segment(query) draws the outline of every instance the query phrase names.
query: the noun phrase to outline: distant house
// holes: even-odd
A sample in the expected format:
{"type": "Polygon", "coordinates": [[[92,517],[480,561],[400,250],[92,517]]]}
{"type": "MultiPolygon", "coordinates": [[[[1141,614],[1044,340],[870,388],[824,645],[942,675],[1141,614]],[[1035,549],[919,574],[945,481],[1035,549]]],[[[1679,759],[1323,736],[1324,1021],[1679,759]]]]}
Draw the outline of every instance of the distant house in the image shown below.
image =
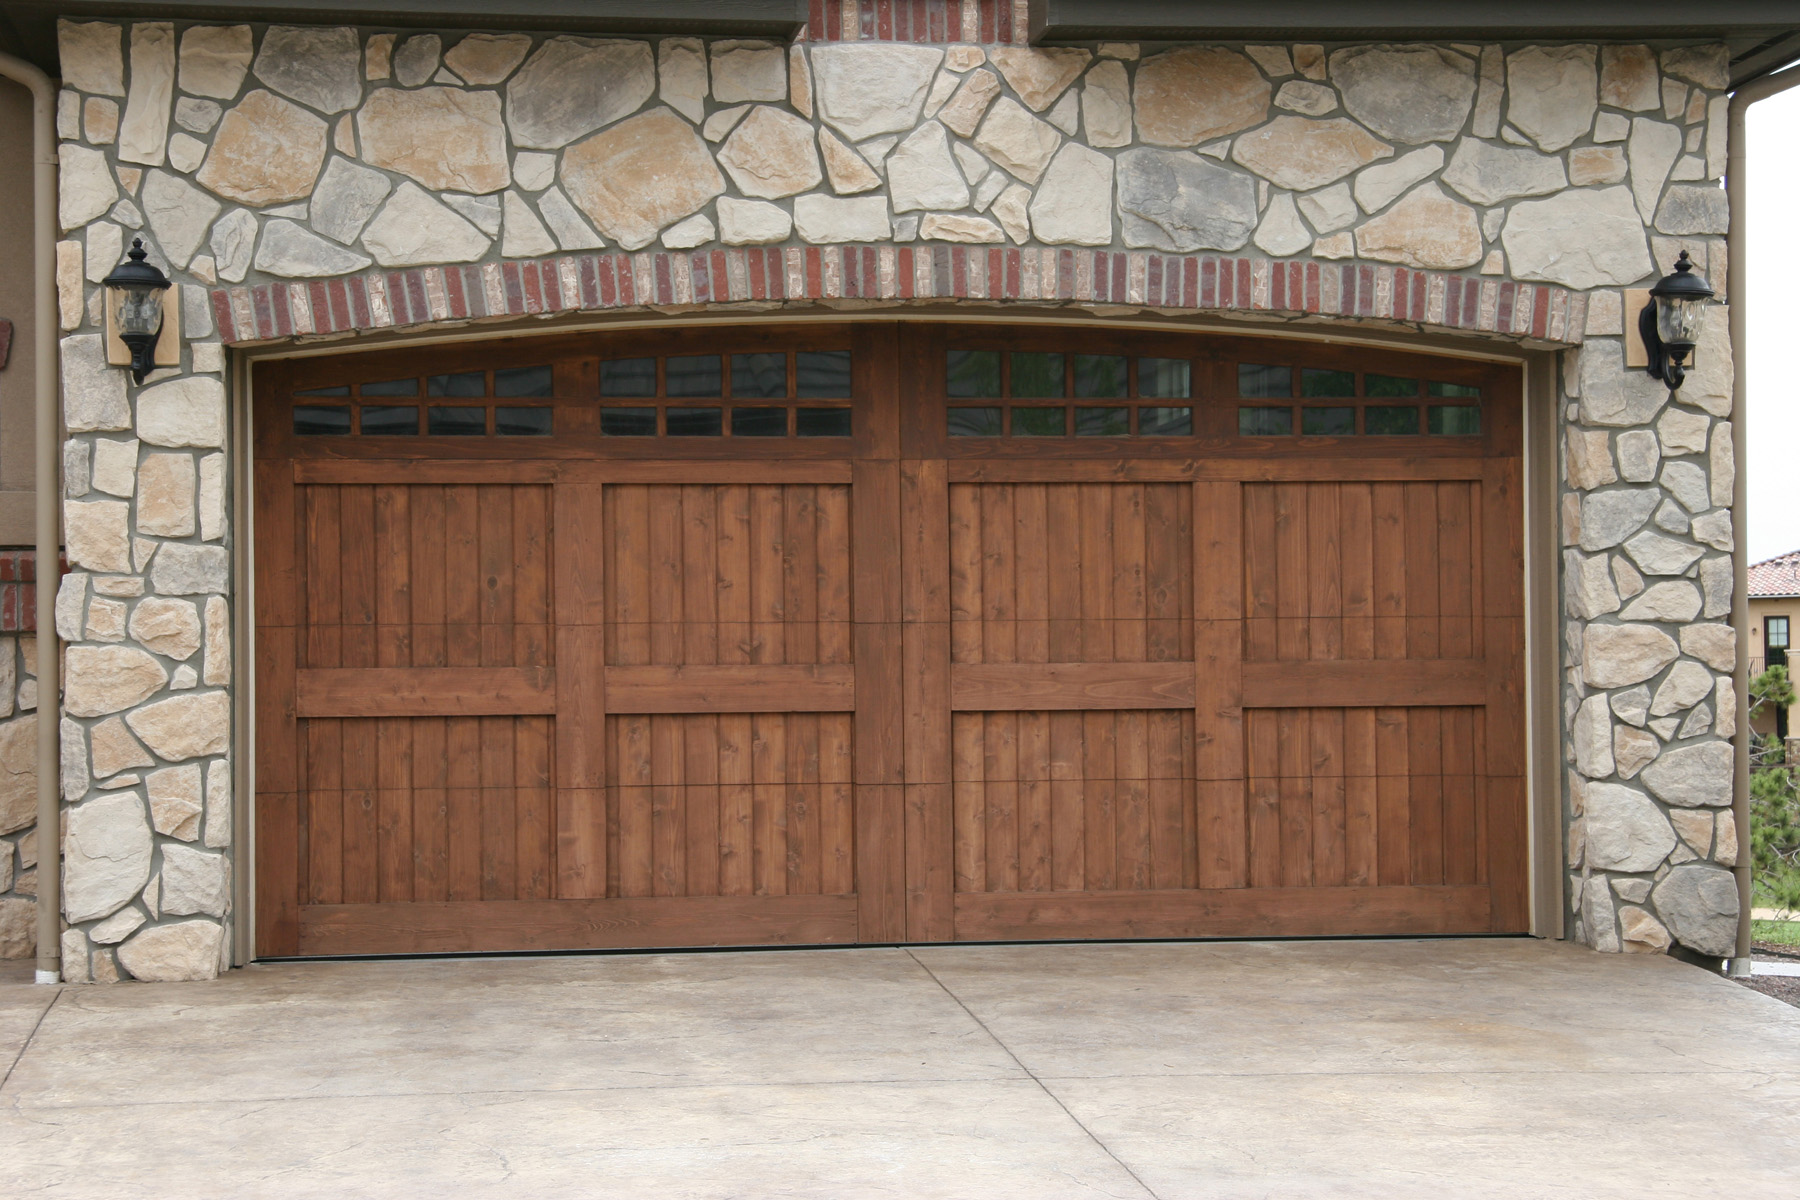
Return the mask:
{"type": "MultiPolygon", "coordinates": [[[[1770,665],[1786,662],[1790,645],[1794,618],[1800,615],[1800,549],[1751,565],[1747,572],[1750,614],[1749,645],[1749,674],[1753,679],[1770,665]]],[[[1753,718],[1754,729],[1764,734],[1776,731],[1779,722],[1783,737],[1787,734],[1785,715],[1764,710],[1753,718]]]]}

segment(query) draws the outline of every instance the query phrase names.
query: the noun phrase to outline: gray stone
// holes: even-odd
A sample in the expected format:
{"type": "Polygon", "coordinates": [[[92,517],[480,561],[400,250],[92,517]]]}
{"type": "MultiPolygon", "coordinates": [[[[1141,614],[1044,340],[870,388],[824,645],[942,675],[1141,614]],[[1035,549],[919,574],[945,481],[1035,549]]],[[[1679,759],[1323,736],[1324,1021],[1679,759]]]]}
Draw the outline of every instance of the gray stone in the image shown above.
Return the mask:
{"type": "Polygon", "coordinates": [[[499,234],[501,226],[501,203],[499,195],[473,196],[452,193],[438,197],[478,229],[485,236],[491,238],[499,234]]]}
{"type": "Polygon", "coordinates": [[[659,96],[660,100],[698,126],[705,120],[705,100],[709,92],[709,82],[705,44],[698,38],[668,38],[660,42],[657,47],[659,96]]]}
{"type": "Polygon", "coordinates": [[[1646,575],[1683,575],[1703,553],[1699,547],[1658,534],[1646,531],[1623,543],[1625,550],[1639,569],[1646,575]]]}
{"type": "Polygon", "coordinates": [[[1653,119],[1640,117],[1633,120],[1627,151],[1630,163],[1629,178],[1638,211],[1644,223],[1651,222],[1663,185],[1682,146],[1682,135],[1677,127],[1653,119]]]}
{"type": "Polygon", "coordinates": [[[224,929],[212,920],[193,919],[185,921],[149,926],[118,948],[118,963],[135,979],[147,982],[179,982],[208,980],[217,977],[224,938],[224,929]]]}
{"type": "Polygon", "coordinates": [[[538,208],[561,250],[570,251],[602,248],[606,243],[588,224],[562,191],[552,185],[539,197],[538,208]]]}
{"type": "Polygon", "coordinates": [[[348,274],[366,268],[372,262],[368,257],[320,237],[294,221],[275,219],[267,222],[255,256],[255,269],[268,274],[288,278],[304,279],[348,274]]]}
{"type": "Polygon", "coordinates": [[[1603,952],[1618,952],[1621,947],[1615,920],[1615,912],[1610,889],[1600,885],[1600,880],[1591,880],[1583,892],[1581,910],[1589,942],[1595,950],[1603,952]]]}
{"type": "Polygon", "coordinates": [[[121,96],[125,94],[123,60],[121,45],[122,30],[119,25],[109,22],[80,22],[59,20],[57,24],[58,61],[64,86],[99,95],[121,96]]]}
{"type": "Polygon", "coordinates": [[[1582,529],[1580,544],[1584,550],[1593,551],[1607,548],[1621,543],[1649,519],[1660,498],[1655,492],[1642,489],[1618,489],[1584,495],[1581,499],[1582,529]]]}
{"type": "Polygon", "coordinates": [[[1730,613],[1734,583],[1730,559],[1718,558],[1705,561],[1700,564],[1700,579],[1705,602],[1701,616],[1708,618],[1717,618],[1730,613]]]}
{"type": "Polygon", "coordinates": [[[1652,270],[1645,233],[1628,188],[1621,186],[1601,189],[1579,189],[1545,199],[1521,201],[1511,209],[1502,233],[1503,246],[1516,278],[1556,283],[1579,289],[1633,283],[1652,270]]]}
{"type": "Polygon", "coordinates": [[[1665,72],[1708,89],[1722,90],[1729,86],[1729,60],[1727,47],[1717,43],[1673,48],[1663,51],[1661,57],[1662,67],[1665,72]]]}
{"type": "Polygon", "coordinates": [[[1642,727],[1647,717],[1649,700],[1649,691],[1646,686],[1640,685],[1629,689],[1614,693],[1610,702],[1613,712],[1622,720],[1633,726],[1642,727]]]}
{"type": "Polygon", "coordinates": [[[1300,252],[1310,246],[1313,236],[1301,220],[1292,195],[1283,191],[1272,199],[1254,236],[1254,243],[1266,253],[1274,257],[1286,257],[1300,252]]]}
{"type": "Polygon", "coordinates": [[[356,31],[348,28],[327,28],[272,26],[264,33],[262,47],[254,63],[253,72],[274,91],[330,115],[353,108],[361,97],[361,49],[356,31]]]}
{"type": "Polygon", "coordinates": [[[369,221],[392,190],[392,185],[385,174],[341,157],[333,157],[329,162],[312,196],[309,220],[315,230],[345,245],[356,241],[369,221]]]}
{"type": "Polygon", "coordinates": [[[1687,534],[1692,524],[1685,511],[1674,501],[1670,500],[1662,503],[1654,517],[1654,523],[1660,528],[1673,534],[1687,534]]]}
{"type": "MultiPolygon", "coordinates": [[[[1580,417],[1583,423],[1604,426],[1644,426],[1654,420],[1668,402],[1668,389],[1642,371],[1625,369],[1622,347],[1616,340],[1592,340],[1585,344],[1581,353],[1581,384],[1580,417]]],[[[1648,442],[1641,439],[1632,443],[1634,456],[1639,454],[1638,446],[1649,447],[1653,442],[1648,442]]],[[[1626,451],[1623,437],[1620,444],[1621,455],[1626,451]]]]}
{"type": "Polygon", "coordinates": [[[1704,453],[1707,448],[1707,438],[1711,423],[1707,416],[1671,407],[1658,420],[1656,430],[1663,452],[1673,456],[1704,453]]]}
{"type": "Polygon", "coordinates": [[[157,165],[164,163],[174,86],[176,46],[172,25],[167,22],[136,22],[131,27],[130,86],[123,117],[119,124],[116,154],[121,161],[157,165]]]}
{"type": "Polygon", "coordinates": [[[1618,437],[1617,446],[1621,476],[1628,482],[1648,483],[1656,477],[1661,458],[1657,436],[1652,431],[1639,429],[1621,433],[1618,437]]]}
{"type": "Polygon", "coordinates": [[[1459,144],[1443,177],[1445,183],[1477,204],[1492,205],[1517,197],[1551,194],[1565,188],[1568,182],[1562,159],[1522,148],[1508,148],[1473,139],[1465,139],[1459,144]]]}
{"type": "Polygon", "coordinates": [[[1698,465],[1690,462],[1675,461],[1664,464],[1661,474],[1661,484],[1690,512],[1700,513],[1710,507],[1710,494],[1705,473],[1698,465]]]}
{"type": "Polygon", "coordinates": [[[1301,80],[1290,80],[1281,87],[1274,100],[1275,107],[1309,116],[1326,116],[1338,107],[1338,94],[1327,85],[1301,80]]]}
{"type": "Polygon", "coordinates": [[[1676,738],[1682,740],[1689,739],[1708,732],[1712,728],[1714,715],[1711,708],[1704,702],[1694,708],[1683,722],[1676,738]]]}
{"type": "Polygon", "coordinates": [[[416,88],[428,82],[437,71],[441,55],[442,40],[436,33],[410,35],[399,43],[392,56],[391,65],[394,79],[404,88],[416,88]]]}
{"type": "Polygon", "coordinates": [[[506,86],[506,122],[516,146],[531,149],[557,149],[637,111],[654,93],[656,81],[654,56],[648,43],[632,41],[606,41],[559,35],[546,40],[506,86]]]}
{"type": "Polygon", "coordinates": [[[1605,694],[1595,693],[1582,702],[1570,727],[1570,741],[1574,752],[1576,769],[1583,775],[1591,779],[1604,778],[1613,774],[1615,767],[1612,748],[1612,727],[1605,694]]]}
{"type": "Polygon", "coordinates": [[[1256,188],[1251,178],[1188,153],[1142,147],[1119,154],[1117,201],[1125,245],[1182,253],[1200,249],[1237,250],[1249,241],[1258,219],[1256,188]]]}
{"type": "Polygon", "coordinates": [[[214,101],[184,97],[177,97],[175,105],[175,121],[183,128],[198,134],[208,133],[217,125],[223,114],[223,108],[214,101]]]}
{"type": "Polygon", "coordinates": [[[1113,239],[1110,205],[1113,189],[1113,161],[1104,155],[1072,141],[1058,152],[1029,206],[1029,221],[1039,241],[1054,244],[1108,245],[1113,239]]]}
{"type": "Polygon", "coordinates": [[[1731,743],[1716,741],[1668,751],[1643,772],[1643,779],[1653,794],[1667,803],[1684,807],[1724,807],[1731,804],[1734,754],[1731,743]]]}
{"type": "Polygon", "coordinates": [[[226,550],[221,547],[170,543],[162,545],[152,565],[151,578],[152,586],[160,595],[192,595],[227,592],[229,562],[226,550]]]}
{"type": "Polygon", "coordinates": [[[892,232],[887,200],[882,196],[840,198],[814,194],[799,197],[794,202],[794,221],[796,230],[803,241],[821,243],[888,240],[892,232]]]}
{"type": "Polygon", "coordinates": [[[102,338],[99,334],[76,334],[60,339],[60,353],[64,422],[69,432],[91,432],[129,429],[133,421],[126,393],[127,373],[109,365],[102,338]]]}
{"type": "Polygon", "coordinates": [[[854,143],[882,134],[910,130],[917,124],[931,81],[943,58],[943,51],[921,46],[873,43],[822,43],[811,48],[815,96],[820,117],[854,143]]]}
{"type": "Polygon", "coordinates": [[[1098,148],[1115,148],[1129,145],[1132,138],[1132,112],[1129,80],[1124,65],[1116,61],[1101,61],[1088,72],[1082,86],[1082,114],[1089,144],[1098,148]]]}
{"type": "Polygon", "coordinates": [[[170,380],[147,389],[139,395],[137,430],[142,440],[153,445],[172,447],[220,447],[224,445],[226,416],[224,390],[220,379],[202,376],[190,376],[170,380]]]}
{"type": "Polygon", "coordinates": [[[162,849],[161,890],[161,907],[164,913],[179,915],[202,914],[221,917],[226,913],[229,898],[227,862],[223,855],[177,845],[167,845],[162,849]]]}
{"type": "Polygon", "coordinates": [[[503,227],[502,254],[507,257],[536,257],[553,253],[556,248],[555,242],[524,198],[515,192],[509,191],[502,196],[503,227]]]}
{"type": "Polygon", "coordinates": [[[1444,165],[1444,153],[1440,147],[1430,146],[1410,152],[1391,162],[1371,166],[1357,175],[1354,181],[1355,198],[1365,211],[1373,213],[1384,207],[1419,182],[1439,170],[1444,165]]]}
{"type": "Polygon", "coordinates": [[[1668,187],[1655,216],[1655,225],[1660,232],[1673,235],[1723,235],[1729,231],[1729,210],[1726,192],[1721,188],[1710,185],[1685,184],[1668,187]]]}
{"type": "Polygon", "coordinates": [[[1648,680],[1677,659],[1679,652],[1675,640],[1653,626],[1641,624],[1589,625],[1581,640],[1583,678],[1589,686],[1604,688],[1624,687],[1648,680]]]}
{"type": "Polygon", "coordinates": [[[1345,109],[1376,133],[1391,140],[1414,143],[1454,140],[1471,112],[1476,93],[1475,62],[1441,46],[1361,46],[1330,54],[1330,76],[1343,92],[1345,109]]]}
{"type": "Polygon", "coordinates": [[[103,151],[64,143],[58,147],[58,214],[60,227],[65,231],[81,227],[106,215],[120,195],[111,170],[103,151]]]}
{"type": "Polygon", "coordinates": [[[932,121],[926,123],[899,144],[887,161],[887,175],[894,212],[899,213],[924,209],[947,210],[965,207],[969,202],[969,189],[951,153],[948,136],[942,124],[932,121]]]}
{"type": "Polygon", "coordinates": [[[1589,620],[1618,610],[1620,602],[1607,566],[1606,555],[1583,556],[1578,550],[1571,549],[1564,552],[1565,567],[1564,572],[1568,611],[1573,615],[1589,620]]]}
{"type": "Polygon", "coordinates": [[[411,266],[435,263],[475,261],[487,253],[490,242],[474,226],[414,183],[403,182],[362,234],[362,244],[382,266],[411,266]]]}
{"type": "Polygon", "coordinates": [[[230,282],[240,282],[246,277],[252,265],[259,226],[254,214],[245,209],[233,208],[215,223],[210,236],[210,248],[215,259],[215,268],[220,279],[230,282]]]}
{"type": "Polygon", "coordinates": [[[760,245],[778,243],[786,240],[792,231],[793,221],[786,211],[774,204],[761,201],[747,201],[721,196],[716,204],[721,240],[730,245],[760,245]]]}
{"type": "MultiPolygon", "coordinates": [[[[220,26],[198,25],[187,28],[182,34],[179,53],[179,89],[191,95],[230,101],[237,96],[250,65],[253,46],[252,29],[247,25],[220,26]]],[[[178,100],[177,119],[180,123],[180,104],[178,100]]],[[[196,131],[203,132],[212,127],[208,125],[196,131]]],[[[218,105],[212,105],[216,120],[218,105]]]]}
{"type": "Polygon", "coordinates": [[[1684,581],[1666,581],[1655,584],[1629,604],[1622,613],[1622,619],[1633,620],[1664,621],[1680,623],[1691,621],[1699,614],[1701,599],[1698,589],[1691,583],[1684,581]]]}
{"type": "Polygon", "coordinates": [[[1567,147],[1590,130],[1596,113],[1598,80],[1595,46],[1587,45],[1562,45],[1558,46],[1531,46],[1511,53],[1507,59],[1507,120],[1546,151],[1558,151],[1567,147]]]}
{"type": "Polygon", "coordinates": [[[1736,880],[1732,872],[1710,865],[1691,864],[1674,867],[1653,889],[1651,900],[1675,939],[1683,945],[1701,953],[1724,957],[1735,953],[1739,920],[1739,899],[1736,880]]]}
{"type": "Polygon", "coordinates": [[[1734,548],[1734,541],[1731,514],[1724,510],[1719,510],[1694,518],[1692,524],[1692,537],[1715,550],[1729,551],[1734,548]]]}
{"type": "Polygon", "coordinates": [[[152,832],[141,800],[134,791],[106,795],[68,809],[63,862],[63,901],[65,917],[72,922],[83,922],[111,915],[135,897],[149,879],[153,844],[152,832]]]}
{"type": "Polygon", "coordinates": [[[162,250],[172,264],[183,269],[194,255],[222,207],[219,202],[179,176],[153,169],[147,173],[142,186],[141,197],[145,213],[162,250]]]}
{"type": "Polygon", "coordinates": [[[1669,821],[1649,798],[1636,789],[1609,783],[1593,783],[1587,786],[1584,811],[1587,862],[1593,869],[1629,872],[1648,872],[1659,866],[1676,844],[1676,836],[1669,821]]]}
{"type": "Polygon", "coordinates": [[[1636,776],[1644,766],[1655,759],[1661,748],[1661,743],[1655,736],[1640,729],[1623,726],[1614,728],[1614,744],[1613,749],[1617,772],[1620,778],[1630,779],[1636,776]]]}
{"type": "Polygon", "coordinates": [[[1026,183],[1037,184],[1063,139],[1054,127],[1030,114],[1024,107],[1012,99],[1003,97],[992,106],[974,138],[974,145],[989,158],[1026,183]]]}

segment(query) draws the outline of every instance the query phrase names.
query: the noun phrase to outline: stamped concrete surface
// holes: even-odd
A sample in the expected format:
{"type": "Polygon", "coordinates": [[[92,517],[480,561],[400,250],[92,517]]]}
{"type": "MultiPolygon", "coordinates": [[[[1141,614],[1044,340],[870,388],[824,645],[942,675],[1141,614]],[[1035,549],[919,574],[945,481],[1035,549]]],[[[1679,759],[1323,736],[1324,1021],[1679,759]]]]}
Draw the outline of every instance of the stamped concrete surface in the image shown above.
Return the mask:
{"type": "Polygon", "coordinates": [[[1800,1012],[1667,957],[1602,955],[1559,943],[1520,941],[1057,945],[259,965],[215,983],[40,989],[12,967],[0,982],[0,1196],[113,1197],[1033,1197],[1431,1197],[1793,1196],[1800,1149],[1800,1012]]]}

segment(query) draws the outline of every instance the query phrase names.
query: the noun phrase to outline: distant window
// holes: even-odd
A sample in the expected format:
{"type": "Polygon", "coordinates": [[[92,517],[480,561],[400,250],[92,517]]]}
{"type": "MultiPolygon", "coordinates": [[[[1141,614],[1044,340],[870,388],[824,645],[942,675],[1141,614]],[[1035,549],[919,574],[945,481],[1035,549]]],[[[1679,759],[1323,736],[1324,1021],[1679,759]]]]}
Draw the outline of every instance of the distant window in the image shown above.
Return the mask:
{"type": "Polygon", "coordinates": [[[1789,634],[1789,618],[1785,616],[1769,616],[1765,623],[1765,648],[1770,649],[1788,649],[1790,645],[1789,634]]]}

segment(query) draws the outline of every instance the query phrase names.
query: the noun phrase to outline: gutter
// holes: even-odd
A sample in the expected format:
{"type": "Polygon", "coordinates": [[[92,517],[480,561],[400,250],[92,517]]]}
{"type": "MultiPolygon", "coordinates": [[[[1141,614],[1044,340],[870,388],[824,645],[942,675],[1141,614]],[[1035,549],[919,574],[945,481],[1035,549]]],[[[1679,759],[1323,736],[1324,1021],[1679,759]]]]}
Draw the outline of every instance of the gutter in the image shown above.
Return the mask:
{"type": "Polygon", "coordinates": [[[1729,332],[1734,358],[1732,445],[1735,465],[1732,504],[1735,520],[1734,584],[1731,623],[1738,633],[1735,670],[1737,719],[1735,746],[1733,809],[1738,831],[1737,879],[1740,907],[1736,952],[1728,971],[1733,978],[1748,978],[1751,973],[1752,844],[1750,822],[1749,758],[1751,733],[1748,708],[1749,616],[1747,516],[1747,373],[1748,353],[1746,301],[1747,254],[1746,113],[1749,105],[1800,84],[1800,65],[1747,82],[1732,93],[1728,108],[1727,186],[1729,217],[1727,241],[1729,332]]]}
{"type": "Polygon", "coordinates": [[[37,749],[38,911],[36,983],[60,983],[61,896],[60,713],[60,655],[54,614],[60,562],[60,423],[55,262],[58,163],[54,122],[56,87],[41,69],[12,55],[0,54],[0,76],[26,86],[33,95],[34,337],[35,392],[36,642],[38,662],[37,749]]]}

